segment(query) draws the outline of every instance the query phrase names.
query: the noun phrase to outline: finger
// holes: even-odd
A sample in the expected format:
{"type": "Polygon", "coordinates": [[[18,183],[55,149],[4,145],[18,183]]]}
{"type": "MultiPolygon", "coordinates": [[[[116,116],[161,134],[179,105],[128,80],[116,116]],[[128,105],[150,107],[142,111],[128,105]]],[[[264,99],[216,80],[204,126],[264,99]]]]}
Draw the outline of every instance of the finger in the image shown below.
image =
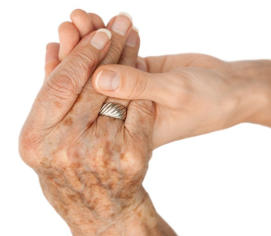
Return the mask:
{"type": "Polygon", "coordinates": [[[49,43],[46,48],[45,66],[45,78],[47,78],[50,73],[54,70],[59,63],[60,62],[58,58],[59,48],[59,43],[49,43]]]}
{"type": "Polygon", "coordinates": [[[75,48],[72,52],[57,68],[50,76],[42,88],[34,104],[31,115],[30,115],[33,125],[38,128],[43,129],[52,127],[65,117],[73,105],[85,84],[96,67],[105,56],[109,48],[111,35],[110,31],[105,29],[101,29],[86,36],[75,48]]]}
{"type": "Polygon", "coordinates": [[[101,64],[115,64],[119,62],[122,53],[129,33],[132,27],[132,22],[130,18],[126,15],[121,14],[112,18],[109,22],[107,26],[107,30],[108,28],[112,33],[111,47],[106,58],[105,58],[101,64]]]}
{"type": "Polygon", "coordinates": [[[94,30],[101,28],[104,28],[104,24],[101,18],[97,15],[92,13],[88,13],[80,9],[77,9],[72,12],[70,17],[73,23],[77,28],[79,32],[81,37],[82,37],[91,32],[94,30]]]}
{"type": "MultiPolygon", "coordinates": [[[[192,65],[195,67],[199,66],[200,68],[204,63],[205,64],[207,69],[209,66],[208,60],[206,60],[206,55],[195,54],[191,53],[190,53],[185,54],[167,55],[161,56],[157,56],[151,57],[141,58],[141,63],[145,64],[146,67],[148,72],[153,73],[160,73],[167,72],[171,71],[180,67],[188,67],[192,65]],[[205,62],[203,63],[202,62],[203,60],[205,62]]],[[[210,64],[213,65],[214,61],[215,63],[219,63],[222,61],[220,61],[215,58],[213,58],[209,57],[210,64]]]]}
{"type": "Polygon", "coordinates": [[[93,86],[98,92],[108,96],[123,99],[145,99],[153,101],[167,106],[173,102],[175,97],[180,97],[182,89],[185,87],[186,79],[189,75],[181,72],[175,73],[152,73],[144,72],[134,68],[120,65],[105,65],[98,68],[95,72],[92,78],[92,82],[93,86]]]}
{"type": "Polygon", "coordinates": [[[147,65],[144,58],[140,57],[138,57],[136,63],[135,67],[140,70],[147,72],[148,70],[147,65]]]}
{"type": "Polygon", "coordinates": [[[101,17],[96,14],[92,13],[88,13],[91,18],[92,22],[93,25],[95,30],[100,28],[104,28],[105,26],[105,25],[101,17]]]}
{"type": "Polygon", "coordinates": [[[59,52],[59,59],[62,60],[69,54],[78,43],[80,39],[80,33],[77,29],[73,23],[69,22],[65,22],[60,25],[58,30],[59,34],[60,47],[59,52]]]}
{"type": "MultiPolygon", "coordinates": [[[[155,114],[155,110],[152,101],[144,100],[135,100],[130,102],[129,107],[128,105],[127,117],[125,121],[125,127],[129,132],[129,134],[133,137],[131,138],[135,137],[141,139],[139,143],[147,143],[150,145],[145,147],[149,149],[148,150],[144,150],[144,153],[151,153],[151,152],[153,148],[152,138],[154,122],[155,114]]],[[[137,141],[139,140],[134,140],[137,141]]]]}
{"type": "MultiPolygon", "coordinates": [[[[92,85],[91,80],[89,80],[81,93],[79,98],[70,113],[70,117],[72,118],[73,122],[73,127],[77,127],[83,129],[90,125],[97,117],[99,112],[102,105],[106,100],[106,96],[100,94],[95,90],[94,90],[92,85]],[[90,117],[90,110],[92,115],[90,117]],[[96,117],[93,116],[96,115],[96,117]]],[[[132,24],[129,18],[125,16],[121,15],[113,18],[109,23],[109,28],[112,33],[111,45],[109,51],[104,59],[100,64],[107,64],[105,63],[113,64],[118,63],[120,57],[126,42],[132,24]]],[[[116,123],[121,124],[124,122],[116,121],[116,123]]],[[[123,102],[122,101],[114,99],[119,103],[123,102]]],[[[105,119],[105,117],[101,117],[101,119],[105,119]]],[[[106,101],[112,101],[111,99],[106,101]]]]}
{"type": "Polygon", "coordinates": [[[140,40],[138,32],[136,28],[132,28],[131,31],[130,31],[127,39],[120,59],[119,64],[126,65],[130,66],[135,67],[135,66],[137,62],[138,53],[140,45],[140,40]]]}
{"type": "MultiPolygon", "coordinates": [[[[131,31],[132,27],[132,23],[131,18],[129,15],[125,14],[120,14],[112,19],[108,24],[107,28],[111,30],[113,35],[112,40],[112,49],[108,54],[108,60],[106,60],[101,64],[113,64],[111,63],[110,63],[111,57],[117,59],[118,61],[116,62],[119,62],[129,35],[131,31]]],[[[118,103],[123,105],[126,106],[128,105],[129,101],[112,98],[107,98],[106,102],[118,103]]]]}

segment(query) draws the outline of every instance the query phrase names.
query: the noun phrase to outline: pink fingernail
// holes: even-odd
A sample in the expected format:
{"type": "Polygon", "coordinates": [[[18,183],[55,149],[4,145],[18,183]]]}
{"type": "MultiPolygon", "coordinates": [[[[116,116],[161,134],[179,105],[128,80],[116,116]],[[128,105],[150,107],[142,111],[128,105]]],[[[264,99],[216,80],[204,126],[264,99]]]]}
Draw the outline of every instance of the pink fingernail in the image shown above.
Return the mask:
{"type": "Polygon", "coordinates": [[[97,30],[95,34],[92,38],[91,41],[91,45],[97,49],[99,50],[103,49],[108,42],[111,38],[112,36],[110,31],[106,29],[101,29],[97,30]]]}
{"type": "Polygon", "coordinates": [[[96,80],[96,84],[99,89],[104,90],[116,90],[119,86],[120,82],[120,78],[118,74],[116,72],[108,70],[103,70],[98,73],[96,80]]]}
{"type": "Polygon", "coordinates": [[[127,33],[128,30],[131,25],[132,24],[130,20],[127,16],[123,15],[120,15],[116,17],[113,23],[112,27],[112,31],[114,31],[114,32],[123,36],[127,33]]]}

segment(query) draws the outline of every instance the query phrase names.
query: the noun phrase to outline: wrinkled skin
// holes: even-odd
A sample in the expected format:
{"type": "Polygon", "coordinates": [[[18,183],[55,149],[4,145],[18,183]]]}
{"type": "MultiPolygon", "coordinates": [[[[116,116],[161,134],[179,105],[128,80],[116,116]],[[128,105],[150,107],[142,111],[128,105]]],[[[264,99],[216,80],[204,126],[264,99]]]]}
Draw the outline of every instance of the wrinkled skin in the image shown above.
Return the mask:
{"type": "MultiPolygon", "coordinates": [[[[31,112],[22,130],[20,138],[20,152],[23,160],[37,172],[44,193],[46,197],[56,210],[66,221],[75,235],[101,234],[117,222],[126,217],[144,201],[147,195],[142,187],[142,181],[145,175],[151,154],[153,121],[153,107],[150,101],[115,101],[128,106],[126,122],[98,115],[101,105],[108,99],[104,96],[99,94],[93,89],[89,78],[103,58],[102,64],[111,63],[116,63],[120,60],[122,51],[127,35],[121,36],[113,33],[112,42],[109,50],[109,43],[103,50],[99,51],[90,47],[89,43],[95,33],[91,33],[82,39],[67,58],[62,61],[46,80],[36,99],[31,112]]],[[[135,52],[133,64],[137,60],[135,52]]]]}
{"type": "MultiPolygon", "coordinates": [[[[145,125],[142,136],[129,130],[122,121],[114,120],[112,118],[100,117],[83,129],[76,132],[70,130],[76,129],[71,118],[67,117],[59,124],[57,128],[44,138],[37,148],[39,152],[37,155],[40,160],[38,165],[35,169],[39,175],[41,184],[45,195],[50,202],[54,207],[70,225],[74,229],[76,225],[89,224],[96,221],[101,222],[105,225],[109,225],[114,217],[119,217],[124,214],[129,214],[130,207],[135,208],[143,201],[145,196],[141,184],[145,174],[151,153],[149,135],[152,130],[152,121],[145,125]],[[80,219],[75,219],[73,215],[81,215],[80,219]]],[[[141,120],[137,120],[135,124],[142,125],[143,115],[141,120]]],[[[151,116],[151,108],[146,116],[151,116]]]]}

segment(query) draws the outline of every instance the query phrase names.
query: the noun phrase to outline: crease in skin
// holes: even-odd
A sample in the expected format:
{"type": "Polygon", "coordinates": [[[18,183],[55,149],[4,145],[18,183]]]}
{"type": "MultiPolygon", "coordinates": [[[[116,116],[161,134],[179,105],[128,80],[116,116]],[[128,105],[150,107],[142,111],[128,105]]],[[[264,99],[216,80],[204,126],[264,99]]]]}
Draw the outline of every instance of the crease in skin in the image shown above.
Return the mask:
{"type": "MultiPolygon", "coordinates": [[[[151,152],[151,145],[152,123],[149,116],[142,117],[133,123],[141,132],[131,131],[131,124],[127,126],[121,121],[106,117],[95,115],[96,110],[107,98],[95,92],[91,85],[91,77],[83,87],[80,95],[76,98],[68,112],[64,115],[62,120],[50,129],[42,139],[38,147],[35,147],[35,157],[37,164],[33,167],[38,174],[44,195],[69,226],[74,234],[83,235],[90,235],[94,232],[98,235],[105,235],[109,232],[117,232],[128,233],[122,229],[126,225],[125,221],[129,219],[134,211],[138,210],[148,196],[141,185],[146,173],[151,152]]],[[[110,55],[107,59],[111,63],[118,63],[123,48],[114,48],[114,43],[109,51],[110,55]]],[[[140,115],[140,110],[134,108],[135,118],[140,115]]],[[[51,113],[55,113],[61,105],[59,102],[51,113]]],[[[34,115],[46,121],[44,113],[41,118],[36,114],[34,115]]],[[[122,41],[124,47],[125,40],[122,41]]],[[[31,157],[23,157],[26,159],[31,157]]]]}
{"type": "MultiPolygon", "coordinates": [[[[121,122],[99,117],[96,123],[87,123],[87,128],[78,136],[73,128],[80,123],[69,117],[59,125],[59,132],[47,136],[41,153],[43,166],[44,179],[43,184],[47,196],[55,207],[67,217],[67,222],[75,228],[83,223],[95,222],[104,224],[104,228],[100,226],[101,231],[113,233],[118,232],[127,233],[114,225],[118,220],[124,224],[129,223],[119,220],[133,211],[133,207],[140,203],[140,199],[145,197],[141,190],[141,184],[146,172],[152,145],[151,137],[152,129],[148,130],[150,124],[146,125],[142,117],[133,124],[140,129],[142,133],[129,130],[133,126],[125,124],[126,129],[122,129],[123,125],[121,122]],[[67,136],[77,136],[76,142],[71,142],[67,136]],[[72,218],[72,214],[78,214],[78,218],[72,218]],[[79,214],[78,207],[82,210],[79,214]],[[73,150],[81,150],[77,153],[73,150]]],[[[181,138],[178,130],[182,130],[182,138],[227,127],[229,123],[234,124],[237,120],[231,120],[232,115],[228,116],[229,110],[233,112],[232,105],[235,109],[236,101],[226,100],[235,95],[231,94],[227,98],[222,97],[229,94],[227,88],[230,84],[228,63],[204,55],[186,54],[180,63],[175,60],[178,56],[161,58],[156,62],[156,66],[162,62],[162,71],[171,69],[172,83],[167,83],[177,90],[169,90],[169,95],[182,93],[187,96],[174,96],[173,107],[161,106],[156,111],[167,113],[168,120],[161,120],[156,129],[161,127],[160,134],[175,134],[171,137],[163,137],[161,144],[181,138]],[[180,80],[189,79],[188,89],[176,79],[177,74],[180,80]],[[222,107],[228,111],[221,112],[224,117],[218,115],[218,107],[222,107]],[[178,119],[178,126],[174,125],[174,119],[178,119]],[[228,82],[227,86],[223,86],[223,81],[228,82]]],[[[138,229],[137,235],[145,234],[160,235],[173,235],[169,228],[156,228],[157,223],[154,209],[149,215],[141,209],[137,212],[138,218],[143,219],[142,227],[138,229]],[[147,229],[149,225],[152,229],[147,229]]],[[[107,99],[103,96],[97,104],[94,96],[91,100],[84,87],[84,96],[75,103],[82,105],[85,97],[85,104],[92,104],[93,106],[84,106],[77,114],[81,114],[82,110],[92,111],[93,107],[107,99]]],[[[148,70],[156,68],[151,68],[150,58],[145,58],[148,70]]],[[[112,55],[117,54],[120,48],[111,49],[112,55]]],[[[254,74],[246,69],[247,76],[254,78],[254,74]]],[[[242,83],[238,86],[246,84],[251,85],[241,77],[242,83]]],[[[87,122],[82,117],[78,120],[82,123],[87,122]]],[[[110,56],[108,60],[113,62],[115,58],[110,56]]],[[[126,216],[129,221],[139,222],[126,216]]],[[[240,105],[234,112],[240,111],[240,105]]],[[[149,201],[146,205],[151,208],[149,201]]],[[[258,71],[258,75],[264,76],[258,71]]],[[[239,117],[240,121],[245,119],[239,117]]],[[[248,109],[246,105],[243,109],[248,109]]]]}
{"type": "MultiPolygon", "coordinates": [[[[129,184],[122,180],[126,178],[124,170],[119,176],[118,168],[121,170],[121,161],[128,160],[133,158],[133,152],[128,152],[119,145],[115,145],[119,142],[123,142],[122,134],[116,136],[116,133],[120,130],[118,126],[112,127],[108,121],[99,131],[99,136],[96,132],[97,137],[89,139],[89,137],[81,137],[81,139],[85,141],[80,142],[80,147],[76,146],[74,148],[75,152],[73,152],[71,147],[69,147],[69,151],[65,150],[65,145],[61,145],[50,142],[48,142],[49,147],[51,144],[53,148],[58,147],[58,149],[53,151],[49,162],[48,158],[46,162],[42,162],[43,173],[49,176],[51,181],[55,178],[58,179],[61,173],[66,172],[65,177],[59,184],[56,180],[56,184],[63,186],[70,186],[69,188],[76,193],[73,197],[73,202],[77,196],[92,212],[95,208],[96,216],[104,218],[111,217],[114,215],[113,211],[120,211],[121,206],[118,206],[118,199],[115,203],[115,210],[112,210],[111,204],[106,203],[105,199],[109,199],[115,196],[124,196],[125,201],[130,198],[128,190],[126,195],[115,193],[114,195],[114,191],[120,191],[121,188],[120,183],[126,184],[129,190],[129,184]],[[92,173],[96,180],[91,183],[81,178],[82,176],[83,170],[87,171],[96,170],[92,173]],[[88,196],[92,194],[98,194],[103,201],[101,207],[95,207],[95,205],[101,204],[94,198],[88,196]],[[92,193],[87,193],[85,192],[86,186],[92,186],[92,193]],[[104,193],[108,191],[106,195],[100,192],[101,187],[105,189],[104,193]],[[118,163],[114,167],[108,163],[118,163]],[[74,167],[78,170],[74,173],[72,173],[74,167]],[[120,141],[115,139],[120,136],[120,141]],[[109,168],[111,174],[107,173],[109,168]],[[57,169],[53,169],[55,165],[57,169]],[[83,184],[79,182],[83,180],[83,184]],[[107,211],[106,215],[103,214],[107,211]],[[67,167],[69,171],[67,173],[67,167]]],[[[47,146],[44,150],[51,150],[47,146]]],[[[61,139],[62,144],[66,142],[61,139]]],[[[107,201],[111,203],[113,201],[109,200],[107,201]]],[[[56,140],[54,136],[52,140],[56,140]]],[[[60,206],[56,206],[57,210],[60,206]]],[[[136,181],[141,181],[141,179],[136,181]]]]}

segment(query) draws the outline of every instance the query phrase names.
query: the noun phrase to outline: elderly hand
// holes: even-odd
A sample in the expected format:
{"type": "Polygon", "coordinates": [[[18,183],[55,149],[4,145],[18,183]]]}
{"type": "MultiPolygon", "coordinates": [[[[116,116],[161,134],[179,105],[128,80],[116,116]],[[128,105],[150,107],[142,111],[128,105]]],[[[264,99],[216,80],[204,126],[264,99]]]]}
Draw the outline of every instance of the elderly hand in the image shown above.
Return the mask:
{"type": "Polygon", "coordinates": [[[103,29],[88,34],[68,53],[60,53],[64,59],[59,65],[55,59],[48,62],[57,52],[56,47],[48,47],[47,64],[46,69],[48,76],[35,101],[31,112],[23,128],[20,138],[20,152],[23,160],[37,172],[45,196],[61,216],[65,219],[75,236],[93,235],[176,235],[157,214],[148,196],[142,187],[142,181],[146,172],[152,149],[152,135],[154,118],[152,101],[135,101],[113,100],[97,93],[92,87],[90,77],[99,64],[119,62],[128,65],[135,65],[138,48],[138,44],[123,51],[131,26],[130,20],[124,16],[118,16],[110,21],[108,27],[112,32],[112,40],[110,31],[103,29]],[[128,112],[125,122],[107,117],[98,115],[101,107],[105,101],[113,101],[127,106],[128,112]]]}
{"type": "Polygon", "coordinates": [[[118,65],[108,65],[100,67],[95,73],[92,81],[94,86],[97,91],[105,95],[118,98],[129,99],[144,99],[153,100],[155,107],[155,121],[153,137],[154,147],[176,140],[217,130],[226,128],[241,122],[252,122],[271,126],[271,114],[270,110],[271,104],[271,61],[256,61],[226,62],[209,56],[197,54],[184,54],[182,55],[177,55],[157,57],[150,57],[139,60],[139,70],[118,65]]]}

